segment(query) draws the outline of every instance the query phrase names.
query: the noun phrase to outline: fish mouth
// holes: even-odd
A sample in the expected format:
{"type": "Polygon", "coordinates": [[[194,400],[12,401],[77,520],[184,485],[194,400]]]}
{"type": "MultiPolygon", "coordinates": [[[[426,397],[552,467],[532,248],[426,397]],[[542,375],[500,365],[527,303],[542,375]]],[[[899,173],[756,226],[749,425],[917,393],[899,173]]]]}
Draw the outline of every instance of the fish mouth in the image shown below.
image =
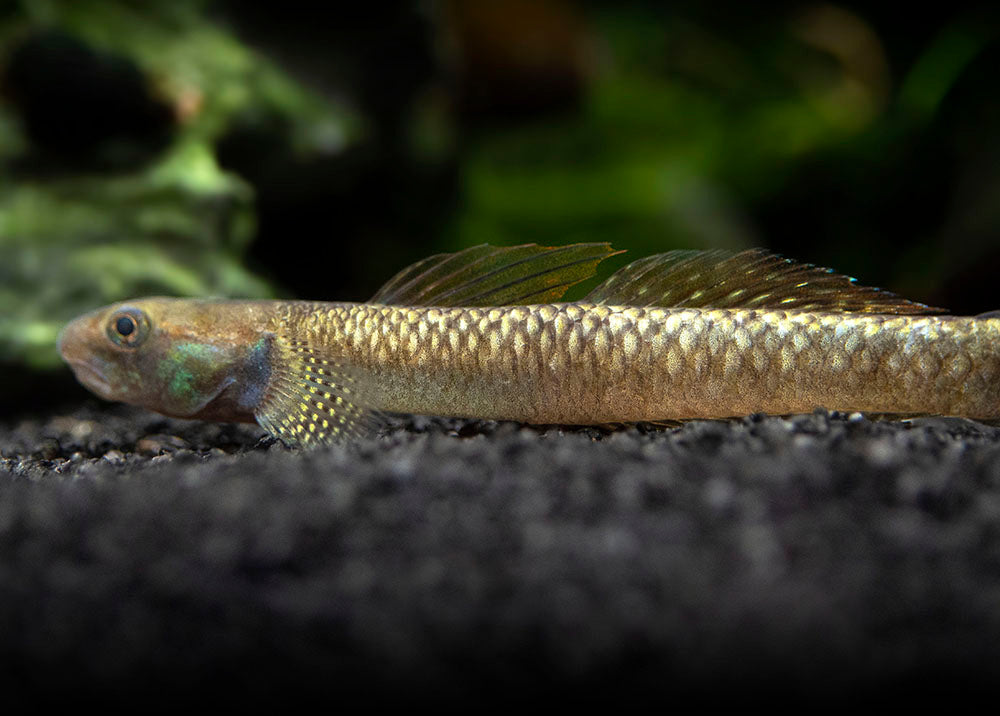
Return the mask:
{"type": "Polygon", "coordinates": [[[63,359],[69,366],[79,382],[103,399],[113,400],[113,390],[106,373],[102,368],[103,361],[88,349],[88,336],[96,331],[95,324],[97,312],[73,320],[64,327],[57,339],[57,348],[63,359]]]}
{"type": "Polygon", "coordinates": [[[87,361],[79,359],[66,358],[66,359],[78,381],[100,397],[106,399],[111,399],[112,389],[104,373],[87,361]]]}

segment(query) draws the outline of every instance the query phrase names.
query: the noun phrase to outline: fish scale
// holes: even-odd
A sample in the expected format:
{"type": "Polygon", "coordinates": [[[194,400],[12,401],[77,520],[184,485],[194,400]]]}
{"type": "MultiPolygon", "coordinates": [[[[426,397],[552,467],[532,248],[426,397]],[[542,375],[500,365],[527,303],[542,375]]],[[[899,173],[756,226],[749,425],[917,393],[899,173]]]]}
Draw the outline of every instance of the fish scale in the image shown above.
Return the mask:
{"type": "Polygon", "coordinates": [[[758,411],[783,414],[812,411],[816,407],[904,414],[931,413],[992,417],[1000,404],[1000,359],[995,347],[1000,344],[1000,320],[953,317],[857,315],[772,310],[635,308],[578,303],[490,308],[408,308],[362,304],[289,303],[275,330],[306,334],[348,366],[372,409],[502,419],[539,423],[590,424],[670,419],[731,417],[758,411]]]}

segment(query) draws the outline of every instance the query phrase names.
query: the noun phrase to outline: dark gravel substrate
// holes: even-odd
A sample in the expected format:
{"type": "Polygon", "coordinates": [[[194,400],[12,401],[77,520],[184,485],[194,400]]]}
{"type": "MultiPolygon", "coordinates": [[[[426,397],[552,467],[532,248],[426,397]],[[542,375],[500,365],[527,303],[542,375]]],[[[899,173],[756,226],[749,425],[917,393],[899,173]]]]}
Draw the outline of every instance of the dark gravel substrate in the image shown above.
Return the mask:
{"type": "Polygon", "coordinates": [[[875,422],[836,414],[691,423],[677,430],[570,431],[415,418],[377,441],[301,454],[260,440],[260,429],[172,421],[130,409],[93,409],[0,427],[0,662],[4,699],[144,695],[149,705],[206,692],[231,702],[282,701],[305,694],[376,701],[427,698],[534,704],[543,696],[588,700],[658,696],[671,705],[683,696],[731,703],[766,694],[815,706],[906,694],[923,702],[986,692],[1000,674],[1000,430],[966,421],[875,422]]]}

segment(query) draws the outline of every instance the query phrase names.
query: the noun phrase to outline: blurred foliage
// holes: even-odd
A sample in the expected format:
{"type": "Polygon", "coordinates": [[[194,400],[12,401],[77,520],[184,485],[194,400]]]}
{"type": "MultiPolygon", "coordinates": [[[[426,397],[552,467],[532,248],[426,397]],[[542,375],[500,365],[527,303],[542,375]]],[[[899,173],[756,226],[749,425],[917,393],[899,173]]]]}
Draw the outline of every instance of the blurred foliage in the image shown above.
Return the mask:
{"type": "Polygon", "coordinates": [[[54,341],[63,324],[76,314],[125,297],[154,294],[185,295],[270,296],[273,289],[244,266],[244,256],[254,233],[253,188],[238,176],[220,168],[214,145],[235,123],[253,122],[259,117],[284,119],[296,152],[340,152],[357,128],[350,114],[330,100],[303,87],[205,16],[201,1],[145,4],[83,0],[33,1],[20,3],[21,12],[0,19],[0,56],[7,56],[4,89],[10,103],[0,106],[0,161],[8,168],[0,174],[0,359],[43,367],[58,364],[54,341]]]}
{"type": "Polygon", "coordinates": [[[1000,265],[1000,102],[993,88],[1000,51],[1000,14],[993,5],[938,7],[936,12],[805,2],[764,8],[738,3],[536,0],[389,0],[377,6],[320,7],[306,0],[285,0],[280,6],[251,0],[187,0],[151,4],[119,0],[21,0],[0,19],[0,358],[54,365],[53,341],[61,322],[80,311],[134,294],[297,295],[310,298],[363,300],[400,267],[429,253],[483,243],[611,241],[634,256],[681,247],[767,247],[836,268],[922,300],[968,312],[997,307],[991,282],[1000,265]]]}
{"type": "MultiPolygon", "coordinates": [[[[931,300],[953,299],[933,294],[957,269],[950,242],[943,242],[920,207],[947,207],[953,176],[975,162],[949,156],[949,143],[962,134],[981,151],[997,151],[998,126],[956,126],[942,107],[960,79],[999,37],[998,12],[955,8],[955,16],[924,43],[896,81],[886,41],[862,15],[841,6],[808,3],[765,13],[728,4],[723,12],[682,4],[664,9],[648,3],[548,4],[564,14],[563,24],[578,26],[583,49],[569,69],[581,78],[576,100],[510,122],[511,98],[495,100],[490,122],[474,121],[463,159],[463,211],[459,214],[455,243],[608,240],[641,254],[677,247],[739,247],[762,245],[863,275],[866,281],[884,282],[931,300]],[[940,193],[928,203],[923,186],[940,193]],[[897,201],[902,211],[879,211],[897,201]]],[[[509,48],[525,42],[544,45],[545,36],[531,38],[539,18],[527,16],[523,25],[507,25],[509,48]]],[[[502,13],[506,3],[455,3],[458,13],[502,13]]],[[[995,102],[985,76],[964,103],[995,102]]],[[[997,197],[991,189],[974,199],[979,214],[997,197]]],[[[996,247],[1000,218],[989,225],[990,240],[996,247]]],[[[503,93],[524,83],[496,82],[503,93]]],[[[550,62],[567,62],[567,52],[550,62]]],[[[466,78],[470,86],[484,77],[466,78]]]]}

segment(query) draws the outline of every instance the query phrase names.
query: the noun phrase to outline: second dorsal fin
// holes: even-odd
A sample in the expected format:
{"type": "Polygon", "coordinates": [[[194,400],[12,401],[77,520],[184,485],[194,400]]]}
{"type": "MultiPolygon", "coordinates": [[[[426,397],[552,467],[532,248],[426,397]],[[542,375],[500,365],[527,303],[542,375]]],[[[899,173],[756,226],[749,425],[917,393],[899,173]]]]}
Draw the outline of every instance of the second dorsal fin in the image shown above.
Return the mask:
{"type": "Polygon", "coordinates": [[[512,247],[476,246],[454,253],[434,255],[408,266],[391,278],[368,302],[373,303],[418,306],[497,306],[558,301],[568,287],[593,276],[597,265],[604,259],[621,252],[613,250],[608,243],[579,243],[561,247],[546,247],[530,244],[512,247]]]}
{"type": "Polygon", "coordinates": [[[939,314],[947,311],[908,300],[886,291],[857,284],[854,279],[814,265],[799,263],[761,249],[753,249],[740,252],[720,250],[680,250],[642,258],[625,266],[595,288],[584,300],[607,305],[713,308],[756,308],[896,314],[939,314]]]}

